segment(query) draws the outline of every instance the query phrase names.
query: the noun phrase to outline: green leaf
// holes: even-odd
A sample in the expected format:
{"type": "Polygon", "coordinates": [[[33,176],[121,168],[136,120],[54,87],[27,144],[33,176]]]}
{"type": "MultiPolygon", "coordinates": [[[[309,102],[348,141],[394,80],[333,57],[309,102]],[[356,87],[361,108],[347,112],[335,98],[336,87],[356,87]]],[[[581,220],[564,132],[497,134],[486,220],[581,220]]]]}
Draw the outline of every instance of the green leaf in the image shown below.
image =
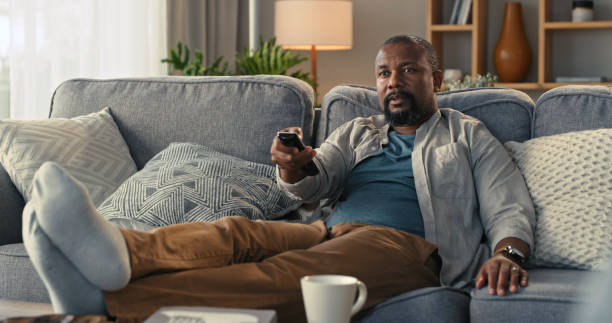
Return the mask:
{"type": "Polygon", "coordinates": [[[273,47],[271,55],[271,68],[273,72],[273,74],[279,74],[279,71],[278,64],[280,61],[280,50],[281,48],[277,46],[276,46],[274,47],[273,47]]]}
{"type": "Polygon", "coordinates": [[[260,72],[262,69],[261,59],[260,58],[261,54],[261,50],[256,50],[258,51],[253,52],[251,56],[247,59],[250,60],[252,63],[253,61],[253,65],[255,68],[255,72],[256,70],[257,74],[261,74],[260,72]]]}
{"type": "MultiPolygon", "coordinates": [[[[186,45],[184,45],[184,52],[185,56],[184,59],[181,64],[184,66],[188,64],[190,60],[190,50],[188,46],[186,45]]],[[[180,58],[180,53],[179,56],[180,58]]]]}
{"type": "Polygon", "coordinates": [[[261,60],[262,74],[270,74],[269,53],[269,49],[270,45],[269,42],[265,42],[263,45],[260,57],[261,60]]]}

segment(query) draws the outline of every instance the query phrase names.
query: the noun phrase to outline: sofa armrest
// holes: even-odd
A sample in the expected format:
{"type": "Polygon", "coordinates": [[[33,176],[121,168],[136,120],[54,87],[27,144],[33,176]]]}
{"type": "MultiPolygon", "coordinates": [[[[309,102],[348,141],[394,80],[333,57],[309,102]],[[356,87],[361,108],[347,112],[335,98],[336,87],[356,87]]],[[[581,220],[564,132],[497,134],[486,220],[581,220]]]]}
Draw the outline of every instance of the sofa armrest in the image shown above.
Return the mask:
{"type": "Polygon", "coordinates": [[[0,245],[2,245],[22,242],[21,228],[22,224],[21,216],[25,203],[21,195],[13,183],[5,169],[0,164],[0,245]]]}

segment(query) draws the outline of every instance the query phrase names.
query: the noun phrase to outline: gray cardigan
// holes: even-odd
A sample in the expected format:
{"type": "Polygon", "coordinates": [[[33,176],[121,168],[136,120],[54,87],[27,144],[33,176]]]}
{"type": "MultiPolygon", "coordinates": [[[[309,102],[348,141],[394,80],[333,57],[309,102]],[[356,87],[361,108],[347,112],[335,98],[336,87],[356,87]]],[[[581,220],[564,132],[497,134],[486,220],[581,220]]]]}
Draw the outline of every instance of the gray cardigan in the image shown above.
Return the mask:
{"type": "MultiPolygon", "coordinates": [[[[499,141],[489,132],[481,121],[451,109],[441,109],[417,129],[412,160],[416,188],[425,228],[425,238],[438,246],[443,265],[440,278],[443,285],[464,286],[474,278],[480,267],[489,257],[493,248],[502,238],[517,237],[533,247],[535,219],[534,209],[522,176],[499,141]],[[490,244],[481,243],[484,233],[490,244]]],[[[279,185],[292,194],[306,202],[316,201],[327,198],[327,204],[335,205],[342,192],[342,188],[348,175],[359,162],[379,152],[388,141],[387,135],[389,128],[382,115],[355,119],[338,128],[318,149],[314,160],[320,171],[319,175],[305,178],[294,184],[289,184],[278,178],[279,185]]]]}

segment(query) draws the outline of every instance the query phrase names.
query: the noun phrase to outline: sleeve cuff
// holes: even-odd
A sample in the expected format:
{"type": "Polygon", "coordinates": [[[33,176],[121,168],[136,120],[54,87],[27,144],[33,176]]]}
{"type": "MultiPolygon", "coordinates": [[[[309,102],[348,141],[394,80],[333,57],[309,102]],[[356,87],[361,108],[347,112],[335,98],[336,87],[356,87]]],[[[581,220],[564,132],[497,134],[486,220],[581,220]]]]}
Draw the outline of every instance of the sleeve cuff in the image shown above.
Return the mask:
{"type": "Polygon", "coordinates": [[[500,241],[506,238],[516,238],[521,240],[528,244],[530,249],[530,254],[533,255],[533,250],[534,242],[531,234],[526,230],[515,227],[507,226],[501,229],[495,230],[495,232],[491,234],[491,243],[490,248],[491,252],[491,256],[493,256],[496,247],[500,241]]]}
{"type": "Polygon", "coordinates": [[[312,185],[312,179],[307,176],[295,183],[291,184],[284,181],[280,176],[280,170],[278,166],[276,166],[275,169],[277,184],[280,188],[286,192],[292,197],[296,199],[301,200],[304,202],[309,202],[305,198],[306,193],[310,192],[310,188],[312,185]]]}

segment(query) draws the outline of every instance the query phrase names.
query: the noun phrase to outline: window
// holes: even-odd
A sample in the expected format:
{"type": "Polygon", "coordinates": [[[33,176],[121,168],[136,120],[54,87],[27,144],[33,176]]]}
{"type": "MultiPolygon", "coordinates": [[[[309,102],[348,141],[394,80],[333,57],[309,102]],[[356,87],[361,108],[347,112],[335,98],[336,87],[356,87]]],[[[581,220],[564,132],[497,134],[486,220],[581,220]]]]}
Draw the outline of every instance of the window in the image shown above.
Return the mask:
{"type": "Polygon", "coordinates": [[[0,0],[0,117],[21,120],[48,118],[49,104],[54,91],[64,81],[74,78],[110,78],[167,75],[167,66],[160,61],[167,56],[166,29],[166,0],[52,0],[0,0]]]}
{"type": "Polygon", "coordinates": [[[8,56],[10,35],[9,30],[9,0],[0,0],[0,119],[5,119],[9,118],[9,109],[10,103],[9,99],[10,95],[9,84],[10,86],[9,77],[9,68],[8,66],[9,60],[8,56]]]}

